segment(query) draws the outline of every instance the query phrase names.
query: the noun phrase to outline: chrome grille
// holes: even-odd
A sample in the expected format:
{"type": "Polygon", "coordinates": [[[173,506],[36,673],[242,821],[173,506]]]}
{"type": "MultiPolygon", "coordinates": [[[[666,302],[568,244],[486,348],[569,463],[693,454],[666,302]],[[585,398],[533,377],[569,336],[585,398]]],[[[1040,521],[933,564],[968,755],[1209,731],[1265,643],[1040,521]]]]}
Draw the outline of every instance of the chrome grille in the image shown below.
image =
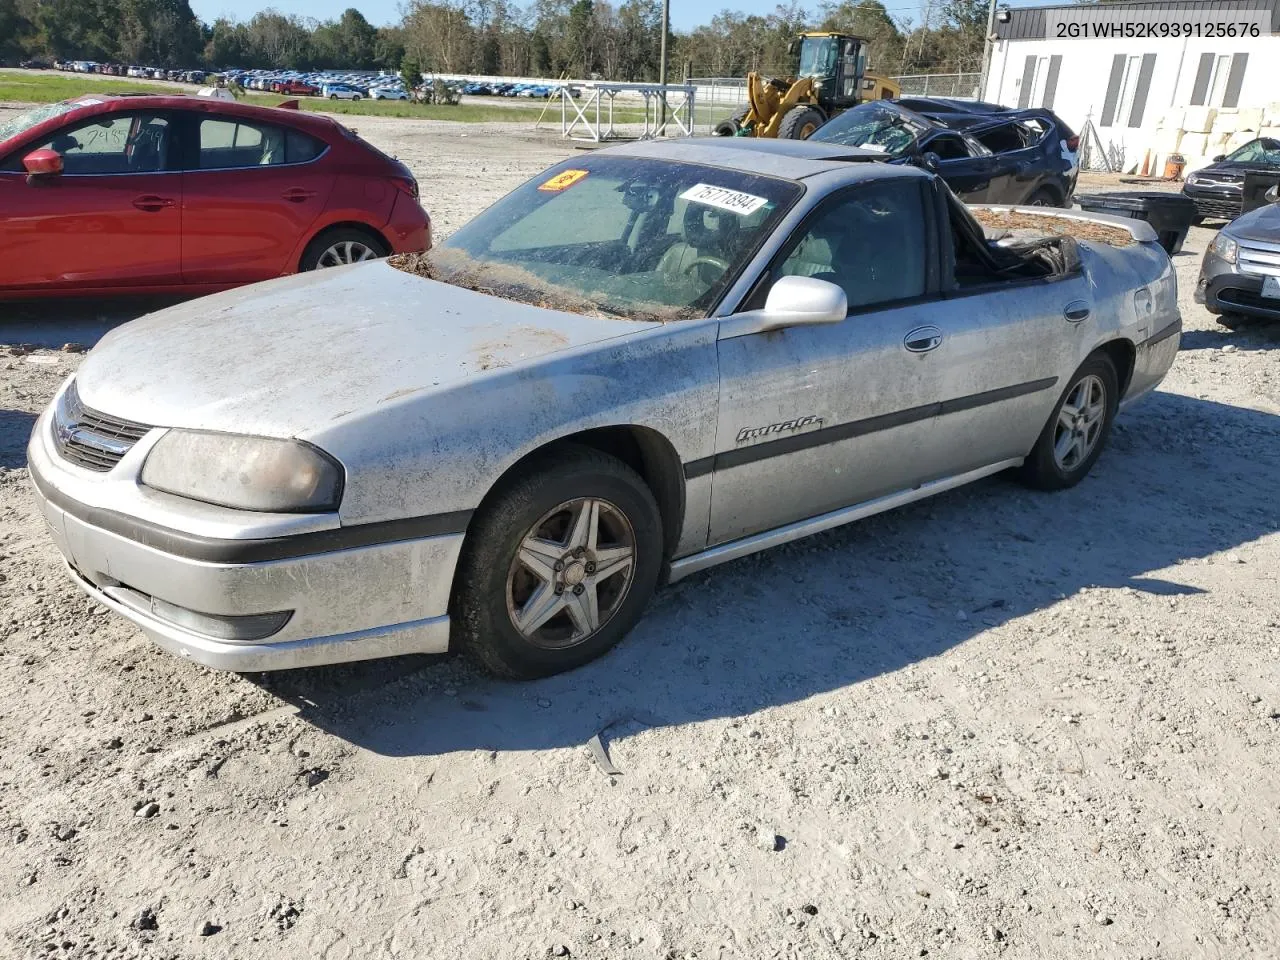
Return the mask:
{"type": "Polygon", "coordinates": [[[1238,266],[1241,273],[1266,276],[1280,276],[1280,244],[1250,239],[1239,239],[1238,244],[1238,266]]]}
{"type": "Polygon", "coordinates": [[[150,430],[150,426],[111,416],[88,408],[81,402],[74,380],[57,403],[52,420],[52,430],[55,447],[62,457],[72,463],[95,472],[106,472],[116,465],[128,450],[150,430]]]}

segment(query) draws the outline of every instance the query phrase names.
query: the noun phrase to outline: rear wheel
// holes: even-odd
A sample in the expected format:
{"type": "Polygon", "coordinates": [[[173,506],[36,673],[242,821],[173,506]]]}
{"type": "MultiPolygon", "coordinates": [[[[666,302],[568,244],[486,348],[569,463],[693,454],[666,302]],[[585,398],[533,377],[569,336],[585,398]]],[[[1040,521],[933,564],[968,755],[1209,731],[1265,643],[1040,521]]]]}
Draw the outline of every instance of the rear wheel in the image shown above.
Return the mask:
{"type": "Polygon", "coordinates": [[[1034,447],[1021,468],[1022,479],[1030,485],[1045,490],[1058,490],[1074,486],[1086,476],[1105,446],[1119,401],[1118,379],[1113,363],[1106,355],[1099,353],[1090,356],[1071,377],[1034,447]]]}
{"type": "Polygon", "coordinates": [[[329,97],[330,100],[337,100],[338,98],[336,94],[330,94],[329,97]]]}
{"type": "Polygon", "coordinates": [[[388,255],[390,251],[384,241],[368,232],[354,228],[337,228],[322,232],[307,246],[300,263],[300,271],[306,271],[379,259],[388,255]]]}
{"type": "Polygon", "coordinates": [[[1042,187],[1033,192],[1026,202],[1026,205],[1032,206],[1055,207],[1060,206],[1057,196],[1052,190],[1042,187]]]}
{"type": "Polygon", "coordinates": [[[636,623],[655,588],[662,559],[662,520],[652,494],[643,480],[620,460],[588,448],[566,444],[543,458],[524,475],[499,490],[473,520],[458,565],[450,616],[460,648],[491,672],[509,678],[532,679],[579,667],[611,649],[636,623]]]}
{"type": "Polygon", "coordinates": [[[778,129],[778,137],[784,139],[806,139],[824,123],[826,119],[822,111],[813,106],[797,106],[789,110],[782,120],[778,129]]]}

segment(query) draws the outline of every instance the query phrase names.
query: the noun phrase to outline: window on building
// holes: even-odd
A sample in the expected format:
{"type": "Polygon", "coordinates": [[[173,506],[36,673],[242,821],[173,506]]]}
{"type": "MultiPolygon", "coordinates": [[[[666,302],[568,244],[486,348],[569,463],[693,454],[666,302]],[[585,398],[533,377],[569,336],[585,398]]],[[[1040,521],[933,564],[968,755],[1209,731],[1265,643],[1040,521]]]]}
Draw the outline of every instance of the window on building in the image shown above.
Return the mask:
{"type": "Polygon", "coordinates": [[[1043,57],[1029,54],[1024,61],[1023,77],[1017,82],[1019,94],[1018,105],[1022,109],[1034,107],[1052,108],[1062,57],[1058,55],[1043,57]]]}
{"type": "Polygon", "coordinates": [[[1100,122],[1100,127],[1124,126],[1135,128],[1142,126],[1148,94],[1155,63],[1155,54],[1132,55],[1116,54],[1113,59],[1100,122]]]}
{"type": "Polygon", "coordinates": [[[1240,93],[1248,60],[1249,53],[1219,54],[1206,52],[1201,54],[1193,82],[1190,100],[1191,105],[1233,108],[1238,106],[1240,93]]]}

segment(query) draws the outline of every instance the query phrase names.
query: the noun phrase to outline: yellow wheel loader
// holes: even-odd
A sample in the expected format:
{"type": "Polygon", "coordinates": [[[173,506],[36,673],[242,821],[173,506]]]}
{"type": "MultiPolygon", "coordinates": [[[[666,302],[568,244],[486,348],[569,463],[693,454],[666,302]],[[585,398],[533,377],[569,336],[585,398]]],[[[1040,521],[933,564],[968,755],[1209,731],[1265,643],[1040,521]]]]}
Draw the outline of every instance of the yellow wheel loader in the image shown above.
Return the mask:
{"type": "Polygon", "coordinates": [[[748,108],[716,125],[714,133],[720,136],[747,136],[804,139],[825,122],[842,111],[866,100],[892,98],[901,95],[897,82],[865,72],[866,40],[846,34],[806,32],[801,34],[790,46],[789,53],[794,57],[798,52],[798,68],[796,77],[765,78],[754,71],[747,76],[748,108]]]}

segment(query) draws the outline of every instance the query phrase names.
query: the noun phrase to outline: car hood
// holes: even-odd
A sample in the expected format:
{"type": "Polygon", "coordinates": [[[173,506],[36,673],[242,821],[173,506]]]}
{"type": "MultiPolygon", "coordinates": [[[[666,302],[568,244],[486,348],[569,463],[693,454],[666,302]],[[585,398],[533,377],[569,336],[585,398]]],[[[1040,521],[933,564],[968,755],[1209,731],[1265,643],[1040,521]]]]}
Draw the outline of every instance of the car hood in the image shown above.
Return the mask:
{"type": "Polygon", "coordinates": [[[521,304],[418,277],[378,262],[306,273],[187,302],[135,320],[107,334],[87,356],[76,377],[81,400],[91,409],[145,424],[284,437],[297,436],[357,412],[425,390],[439,389],[535,358],[650,328],[651,323],[593,318],[521,304]]]}
{"type": "Polygon", "coordinates": [[[1272,243],[1280,243],[1280,204],[1270,203],[1237,217],[1224,231],[1239,239],[1249,239],[1272,243]]]}
{"type": "Polygon", "coordinates": [[[1231,162],[1217,162],[1191,172],[1196,177],[1209,177],[1221,184],[1242,184],[1246,173],[1260,173],[1274,175],[1280,173],[1280,167],[1272,165],[1231,162]]]}

